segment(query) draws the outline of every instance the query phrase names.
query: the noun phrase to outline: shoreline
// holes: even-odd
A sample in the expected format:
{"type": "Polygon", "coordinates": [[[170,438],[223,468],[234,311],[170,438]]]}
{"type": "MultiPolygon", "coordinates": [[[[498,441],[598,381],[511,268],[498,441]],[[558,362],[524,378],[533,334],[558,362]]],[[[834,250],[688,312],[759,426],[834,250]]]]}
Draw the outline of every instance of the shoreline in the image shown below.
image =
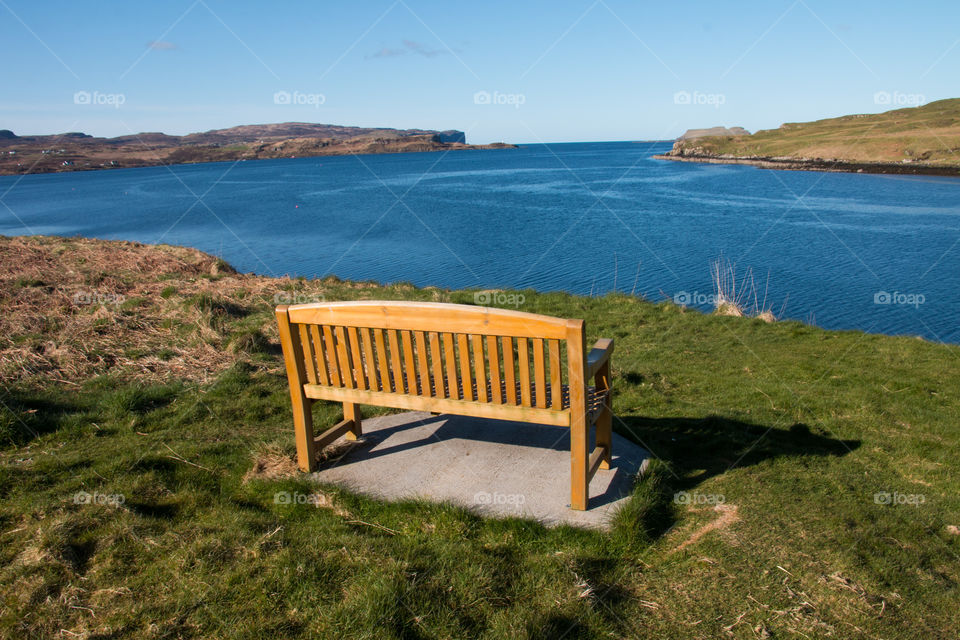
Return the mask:
{"type": "MultiPolygon", "coordinates": [[[[325,286],[334,284],[353,289],[391,289],[446,294],[469,294],[474,301],[477,293],[494,294],[490,300],[495,301],[498,294],[515,298],[558,295],[579,299],[600,299],[609,295],[620,295],[655,306],[665,304],[707,316],[722,317],[737,317],[747,321],[760,319],[755,315],[729,316],[717,313],[715,308],[708,305],[679,303],[672,295],[658,299],[649,298],[640,293],[627,293],[623,291],[609,291],[601,295],[578,293],[565,289],[549,289],[501,287],[454,288],[439,284],[418,284],[406,279],[381,280],[376,278],[360,279],[332,274],[310,276],[293,272],[270,274],[254,270],[241,271],[231,263],[215,254],[191,244],[156,243],[125,239],[110,239],[94,236],[63,236],[54,234],[10,235],[0,234],[0,268],[4,252],[15,246],[19,252],[45,251],[52,245],[68,246],[87,254],[90,264],[108,261],[123,253],[137,253],[148,262],[154,261],[157,255],[173,255],[200,269],[197,273],[218,277],[231,276],[276,286],[271,290],[282,294],[292,282],[309,282],[325,286]]],[[[915,332],[893,333],[866,329],[854,326],[826,326],[797,317],[775,317],[774,322],[764,321],[769,324],[785,324],[794,323],[820,331],[832,333],[858,332],[866,335],[897,339],[920,340],[928,343],[960,347],[960,343],[937,339],[915,332]]],[[[120,304],[127,296],[127,291],[111,291],[104,296],[97,287],[86,286],[84,290],[94,298],[97,304],[114,302],[120,304]]],[[[289,304],[320,301],[316,299],[294,295],[285,299],[289,304]]],[[[166,280],[158,280],[153,284],[162,285],[166,280]]],[[[79,304],[92,304],[89,299],[79,304]]]]}
{"type": "Polygon", "coordinates": [[[896,163],[833,161],[818,159],[800,159],[783,157],[749,156],[744,157],[727,155],[695,154],[673,155],[669,153],[652,155],[654,159],[684,162],[747,165],[765,169],[843,173],[894,174],[903,175],[930,175],[946,177],[960,177],[960,167],[944,167],[914,163],[896,163]]]}
{"type": "Polygon", "coordinates": [[[518,149],[518,145],[500,142],[485,144],[475,144],[415,141],[411,144],[404,145],[394,144],[388,143],[375,143],[360,149],[351,149],[344,145],[333,145],[326,147],[322,153],[304,153],[292,155],[276,154],[251,155],[244,157],[237,157],[230,153],[218,154],[223,157],[211,157],[202,159],[165,162],[165,158],[138,158],[94,164],[90,162],[81,165],[75,163],[84,161],[85,157],[72,154],[60,156],[72,163],[67,165],[59,164],[33,165],[22,171],[11,170],[10,166],[0,166],[0,176],[43,175],[92,171],[206,164],[211,163],[312,158],[354,155],[382,155],[386,154],[444,152],[448,151],[505,150],[518,149]]]}

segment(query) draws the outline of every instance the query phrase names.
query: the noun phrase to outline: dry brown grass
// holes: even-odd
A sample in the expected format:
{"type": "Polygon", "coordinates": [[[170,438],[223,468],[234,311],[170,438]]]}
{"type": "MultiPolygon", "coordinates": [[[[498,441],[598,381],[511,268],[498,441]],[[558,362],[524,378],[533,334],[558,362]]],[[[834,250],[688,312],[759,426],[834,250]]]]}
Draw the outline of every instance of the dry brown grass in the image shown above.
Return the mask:
{"type": "MultiPolygon", "coordinates": [[[[716,518],[697,528],[684,540],[672,549],[671,553],[678,552],[698,542],[706,535],[711,532],[728,528],[739,520],[738,509],[737,505],[724,504],[719,504],[714,506],[713,510],[719,514],[716,518]]],[[[697,511],[693,509],[690,511],[697,511]]]]}
{"type": "MultiPolygon", "coordinates": [[[[221,312],[190,303],[192,297],[226,303],[237,317],[272,306],[274,297],[293,281],[237,273],[221,260],[197,250],[173,246],[47,237],[0,238],[0,358],[0,383],[29,378],[50,380],[70,384],[98,375],[115,372],[156,381],[174,379],[201,382],[211,379],[243,355],[242,350],[228,348],[229,330],[221,312]]],[[[268,343],[276,343],[276,329],[266,316],[260,330],[268,343]]],[[[314,288],[322,289],[322,283],[307,283],[314,288]]]]}
{"type": "Polygon", "coordinates": [[[272,480],[295,477],[300,473],[293,456],[276,448],[272,448],[255,455],[253,467],[242,477],[244,483],[257,479],[272,480]]]}

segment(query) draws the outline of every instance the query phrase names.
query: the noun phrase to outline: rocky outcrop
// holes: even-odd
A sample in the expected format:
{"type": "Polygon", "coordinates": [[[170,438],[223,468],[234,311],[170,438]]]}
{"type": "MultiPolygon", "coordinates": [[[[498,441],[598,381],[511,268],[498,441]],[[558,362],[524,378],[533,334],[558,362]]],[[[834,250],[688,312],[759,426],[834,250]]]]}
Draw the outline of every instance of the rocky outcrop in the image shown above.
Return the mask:
{"type": "Polygon", "coordinates": [[[741,127],[733,127],[729,128],[721,126],[710,127],[712,128],[689,129],[682,135],[677,140],[689,140],[697,138],[713,136],[729,136],[750,135],[749,131],[741,127]]]}
{"type": "Polygon", "coordinates": [[[466,144],[466,141],[464,132],[455,130],[440,131],[436,136],[438,142],[447,143],[455,143],[466,144]]]}

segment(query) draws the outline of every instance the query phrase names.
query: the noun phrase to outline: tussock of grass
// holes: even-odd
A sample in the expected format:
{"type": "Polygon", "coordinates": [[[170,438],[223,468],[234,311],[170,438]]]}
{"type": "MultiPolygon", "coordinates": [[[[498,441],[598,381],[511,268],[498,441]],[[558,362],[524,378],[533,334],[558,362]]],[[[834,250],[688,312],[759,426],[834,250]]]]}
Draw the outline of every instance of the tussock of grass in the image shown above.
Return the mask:
{"type": "Polygon", "coordinates": [[[637,479],[630,501],[614,513],[611,523],[611,537],[628,549],[641,550],[650,545],[672,526],[675,520],[674,490],[671,484],[675,474],[668,461],[652,459],[637,479]]]}

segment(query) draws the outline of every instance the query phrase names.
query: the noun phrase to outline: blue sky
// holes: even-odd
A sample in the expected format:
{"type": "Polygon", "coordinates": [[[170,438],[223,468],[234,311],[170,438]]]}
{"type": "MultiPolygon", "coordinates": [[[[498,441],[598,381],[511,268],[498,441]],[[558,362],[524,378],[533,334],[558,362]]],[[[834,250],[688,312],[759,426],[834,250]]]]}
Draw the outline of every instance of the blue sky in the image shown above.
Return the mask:
{"type": "Polygon", "coordinates": [[[960,95],[960,2],[826,2],[811,0],[723,3],[684,1],[659,3],[606,0],[575,2],[451,2],[407,0],[345,3],[181,0],[152,3],[0,0],[0,126],[21,134],[59,133],[70,130],[112,136],[148,130],[179,134],[251,123],[302,121],[353,125],[465,130],[470,142],[547,142],[673,138],[689,127],[724,125],[757,129],[849,113],[875,112],[960,95]]]}

